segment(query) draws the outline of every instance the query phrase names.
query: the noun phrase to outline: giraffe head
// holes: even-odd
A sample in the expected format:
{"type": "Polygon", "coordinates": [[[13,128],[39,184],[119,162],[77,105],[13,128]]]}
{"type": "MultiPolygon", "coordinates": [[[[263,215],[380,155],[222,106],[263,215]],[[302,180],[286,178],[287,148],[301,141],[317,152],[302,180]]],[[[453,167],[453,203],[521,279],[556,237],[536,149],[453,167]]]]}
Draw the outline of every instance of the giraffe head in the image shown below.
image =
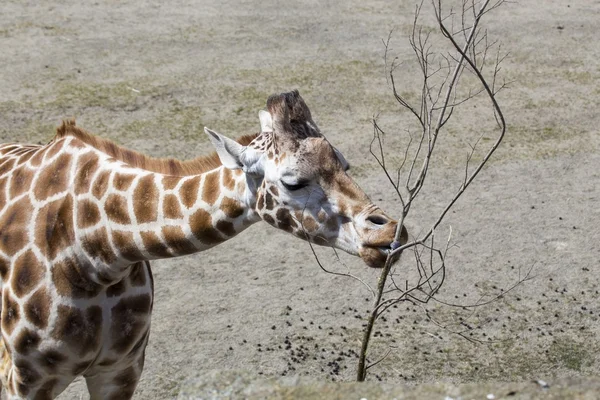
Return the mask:
{"type": "MultiPolygon", "coordinates": [[[[273,226],[320,245],[331,246],[359,256],[371,267],[382,267],[395,234],[397,223],[371,202],[369,198],[347,174],[349,165],[340,152],[327,141],[312,119],[310,111],[297,91],[270,96],[267,102],[267,111],[260,111],[261,132],[253,142],[244,146],[213,131],[205,129],[216,148],[223,165],[227,168],[244,170],[247,184],[245,202],[262,219],[273,226]]],[[[403,227],[402,241],[406,243],[407,235],[403,227]]]]}

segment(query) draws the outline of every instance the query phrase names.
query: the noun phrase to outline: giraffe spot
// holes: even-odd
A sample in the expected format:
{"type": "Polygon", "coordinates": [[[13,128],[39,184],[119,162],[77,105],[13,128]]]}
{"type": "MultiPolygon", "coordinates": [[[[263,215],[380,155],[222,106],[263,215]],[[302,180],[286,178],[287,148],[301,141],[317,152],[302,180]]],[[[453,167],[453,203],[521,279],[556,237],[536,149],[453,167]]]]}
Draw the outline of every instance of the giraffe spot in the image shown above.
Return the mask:
{"type": "Polygon", "coordinates": [[[0,190],[0,210],[3,208],[6,203],[7,199],[6,198],[6,192],[4,189],[6,186],[8,179],[7,177],[2,177],[4,178],[0,178],[0,188],[2,188],[2,190],[0,190]]]}
{"type": "Polygon", "coordinates": [[[33,212],[33,208],[29,200],[25,198],[8,206],[0,216],[0,245],[0,250],[9,256],[13,255],[26,245],[29,241],[27,226],[30,217],[33,212]]]}
{"type": "Polygon", "coordinates": [[[29,250],[17,258],[14,264],[14,269],[11,278],[13,291],[17,297],[22,297],[31,291],[41,280],[44,277],[45,271],[44,267],[31,250],[29,250]]]}
{"type": "Polygon", "coordinates": [[[51,299],[46,288],[42,287],[35,292],[29,299],[24,306],[24,314],[29,321],[38,328],[43,329],[47,328],[50,311],[51,299]]]}
{"type": "Polygon", "coordinates": [[[74,259],[68,258],[57,263],[52,267],[51,274],[53,284],[60,296],[77,299],[84,298],[92,298],[98,295],[101,291],[102,287],[83,274],[82,266],[74,259]]]}
{"type": "Polygon", "coordinates": [[[221,220],[217,222],[216,227],[220,232],[230,237],[235,236],[236,232],[234,225],[230,222],[223,220],[221,220]]]}
{"type": "Polygon", "coordinates": [[[112,250],[107,234],[106,228],[103,227],[85,236],[82,240],[82,247],[89,257],[97,259],[105,264],[111,264],[116,261],[116,256],[112,250]]]}
{"type": "Polygon", "coordinates": [[[41,147],[37,149],[29,160],[29,164],[30,166],[35,168],[39,167],[42,163],[43,158],[45,153],[45,147],[41,147]]]}
{"type": "Polygon", "coordinates": [[[163,176],[162,180],[162,184],[165,190],[170,190],[174,189],[177,185],[183,178],[178,176],[174,176],[168,175],[167,176],[163,176]]]}
{"type": "Polygon", "coordinates": [[[163,199],[163,211],[165,218],[175,219],[179,219],[183,218],[178,198],[172,194],[166,194],[163,199]]]}
{"type": "Polygon", "coordinates": [[[10,296],[8,290],[4,290],[2,305],[2,327],[3,333],[7,336],[11,334],[14,328],[20,317],[20,307],[18,303],[10,296]]]}
{"type": "Polygon", "coordinates": [[[171,255],[168,249],[162,241],[155,232],[151,231],[145,231],[140,233],[144,247],[148,253],[155,257],[162,258],[170,257],[171,255]]]}
{"type": "Polygon", "coordinates": [[[326,224],[326,228],[330,231],[336,232],[339,231],[339,224],[338,220],[335,216],[331,216],[333,217],[327,219],[326,224]]]}
{"type": "Polygon", "coordinates": [[[159,194],[152,174],[144,176],[140,179],[134,191],[133,198],[133,209],[138,223],[154,222],[157,218],[158,198],[159,194]]]}
{"type": "Polygon", "coordinates": [[[274,205],[273,203],[273,199],[272,195],[268,192],[266,192],[264,196],[265,200],[265,206],[267,210],[272,210],[274,205]]]}
{"type": "Polygon", "coordinates": [[[40,336],[36,333],[26,328],[21,330],[17,336],[14,341],[14,348],[16,352],[22,355],[26,355],[32,350],[37,348],[41,340],[40,336]]]}
{"type": "Polygon", "coordinates": [[[208,204],[213,205],[218,197],[220,192],[219,187],[219,170],[204,174],[204,182],[202,192],[202,200],[208,204]]]}
{"type": "Polygon", "coordinates": [[[104,209],[109,219],[114,222],[125,225],[130,224],[131,222],[128,211],[127,203],[127,199],[123,196],[115,194],[110,194],[107,198],[105,204],[104,209]]]}
{"type": "Polygon", "coordinates": [[[112,344],[111,349],[119,353],[127,353],[139,340],[142,335],[146,332],[150,318],[150,314],[152,306],[151,296],[148,294],[142,294],[123,298],[111,309],[111,339],[112,344]]]}
{"type": "Polygon", "coordinates": [[[123,387],[128,387],[137,383],[138,374],[136,372],[135,367],[131,366],[120,373],[116,376],[114,381],[116,385],[123,387]]]}
{"type": "Polygon", "coordinates": [[[325,211],[321,210],[322,211],[319,211],[317,215],[317,219],[319,223],[324,223],[327,219],[327,215],[325,211]]]}
{"type": "Polygon", "coordinates": [[[113,182],[115,189],[122,191],[127,191],[127,190],[131,185],[131,184],[135,178],[135,175],[131,174],[127,174],[117,173],[114,175],[113,182]]]}
{"type": "Polygon", "coordinates": [[[127,290],[127,286],[124,278],[122,280],[111,285],[106,289],[106,294],[108,298],[119,296],[123,294],[127,290]]]}
{"type": "Polygon", "coordinates": [[[232,171],[228,168],[222,168],[222,182],[223,186],[229,190],[234,190],[235,186],[235,181],[233,177],[232,171]]]}
{"type": "Polygon", "coordinates": [[[0,278],[3,282],[4,281],[6,280],[9,269],[10,266],[8,261],[3,258],[0,257],[0,278]]]}
{"type": "Polygon", "coordinates": [[[228,217],[234,219],[240,217],[244,213],[244,209],[241,204],[237,201],[233,199],[228,197],[224,197],[220,204],[220,208],[224,213],[228,217]]]}
{"type": "Polygon", "coordinates": [[[264,214],[262,217],[264,221],[273,226],[275,226],[275,220],[268,214],[264,214]]]}
{"type": "Polygon", "coordinates": [[[317,230],[318,229],[318,225],[314,218],[310,216],[304,216],[301,222],[302,227],[308,232],[313,232],[317,230]]]}
{"type": "MultiPolygon", "coordinates": [[[[144,350],[147,344],[147,339],[148,341],[150,331],[148,327],[145,333],[141,336],[140,340],[133,346],[131,350],[127,355],[128,358],[134,358],[139,356],[138,352],[140,351],[138,350],[144,350]]],[[[141,357],[142,359],[142,364],[143,362],[143,357],[141,357]]]]}
{"type": "Polygon", "coordinates": [[[75,192],[76,194],[80,194],[89,192],[92,179],[97,170],[99,165],[99,161],[97,155],[91,152],[80,156],[76,169],[75,182],[74,180],[75,192]]]}
{"type": "Polygon", "coordinates": [[[114,246],[118,249],[121,255],[128,260],[135,261],[144,259],[144,257],[134,240],[133,233],[124,231],[112,231],[112,238],[114,246]]]}
{"type": "Polygon", "coordinates": [[[12,176],[10,182],[9,192],[11,198],[15,198],[22,194],[30,189],[31,184],[33,177],[33,171],[32,171],[26,167],[22,166],[13,171],[12,176]]]}
{"type": "Polygon", "coordinates": [[[282,208],[277,211],[276,215],[278,222],[278,227],[283,230],[288,232],[292,232],[296,228],[298,227],[297,223],[295,222],[290,213],[288,209],[282,208]]]}
{"type": "Polygon", "coordinates": [[[313,236],[312,241],[316,244],[324,246],[328,246],[329,244],[329,243],[325,237],[318,235],[314,237],[313,236]]]}
{"type": "Polygon", "coordinates": [[[42,169],[37,181],[39,184],[34,185],[33,193],[37,200],[42,201],[49,197],[65,191],[68,189],[68,178],[72,160],[71,154],[61,154],[58,158],[49,165],[44,167],[42,169]]]}
{"type": "Polygon", "coordinates": [[[0,176],[2,176],[6,174],[11,171],[15,165],[15,159],[13,158],[5,158],[7,159],[0,160],[0,176]]]}
{"type": "Polygon", "coordinates": [[[54,339],[64,342],[68,345],[71,350],[82,356],[90,352],[96,351],[100,344],[102,328],[102,308],[99,306],[91,306],[86,309],[83,309],[62,305],[57,306],[57,319],[53,330],[51,334],[54,339]]]}
{"type": "Polygon", "coordinates": [[[144,262],[138,262],[133,265],[130,272],[129,277],[129,282],[132,287],[142,287],[146,285],[146,266],[144,262]]]}
{"type": "Polygon", "coordinates": [[[39,210],[36,221],[35,230],[35,243],[40,250],[51,260],[55,258],[59,252],[68,247],[73,243],[74,236],[73,217],[73,203],[71,195],[68,195],[62,199],[57,200],[47,204],[39,210]]]}
{"type": "Polygon", "coordinates": [[[187,180],[182,184],[179,192],[180,196],[182,202],[185,207],[190,208],[195,204],[199,190],[200,184],[200,177],[194,177],[187,180]]]}
{"type": "Polygon", "coordinates": [[[258,210],[263,210],[265,207],[264,195],[262,191],[260,191],[257,197],[256,208],[258,210]]]}
{"type": "Polygon", "coordinates": [[[198,209],[190,218],[189,221],[192,232],[198,240],[208,245],[212,245],[220,243],[226,240],[221,237],[216,229],[212,225],[212,217],[208,212],[202,209],[198,209]]]}
{"type": "Polygon", "coordinates": [[[270,191],[273,195],[273,196],[277,197],[279,195],[278,188],[276,186],[272,185],[269,189],[270,191]]]}
{"type": "Polygon", "coordinates": [[[61,353],[55,350],[48,350],[41,352],[38,359],[38,363],[45,369],[50,373],[56,373],[59,366],[67,361],[67,357],[61,353]]]}
{"type": "Polygon", "coordinates": [[[37,147],[28,147],[19,158],[17,161],[17,165],[22,165],[26,163],[36,152],[37,151],[37,147]]]}
{"type": "Polygon", "coordinates": [[[197,251],[195,247],[188,239],[180,226],[164,226],[162,229],[162,233],[164,238],[167,245],[171,250],[174,255],[184,255],[191,254],[197,251]]]}
{"type": "Polygon", "coordinates": [[[92,193],[96,198],[100,200],[104,195],[109,187],[110,173],[109,171],[101,171],[97,176],[93,183],[92,189],[92,193]]]}
{"type": "Polygon", "coordinates": [[[90,227],[96,225],[101,219],[100,211],[96,203],[88,199],[84,199],[79,201],[77,207],[77,226],[82,229],[90,227]]]}
{"type": "Polygon", "coordinates": [[[61,151],[65,143],[65,141],[63,140],[59,140],[52,143],[47,146],[46,155],[46,160],[50,160],[52,158],[61,151]]]}
{"type": "Polygon", "coordinates": [[[17,383],[17,391],[20,395],[25,396],[29,393],[31,389],[41,378],[40,373],[29,362],[24,359],[19,359],[14,362],[14,370],[13,370],[16,375],[14,379],[17,383]]]}

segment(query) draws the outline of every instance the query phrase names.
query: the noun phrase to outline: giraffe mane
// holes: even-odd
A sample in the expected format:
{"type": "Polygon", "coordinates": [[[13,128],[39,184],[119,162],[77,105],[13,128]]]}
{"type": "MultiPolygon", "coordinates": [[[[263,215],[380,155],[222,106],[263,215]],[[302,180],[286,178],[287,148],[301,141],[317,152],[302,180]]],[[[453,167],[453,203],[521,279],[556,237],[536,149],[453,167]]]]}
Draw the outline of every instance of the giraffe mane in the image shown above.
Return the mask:
{"type": "MultiPolygon", "coordinates": [[[[96,136],[76,126],[74,118],[69,120],[63,120],[61,126],[57,128],[56,136],[53,141],[58,140],[67,136],[71,136],[76,138],[104,153],[131,166],[154,172],[171,175],[181,176],[194,175],[206,172],[221,166],[222,164],[216,152],[189,160],[179,160],[172,158],[156,158],[142,154],[142,153],[122,147],[110,140],[96,136]]],[[[239,137],[236,141],[243,145],[249,145],[259,134],[252,134],[239,137]]]]}

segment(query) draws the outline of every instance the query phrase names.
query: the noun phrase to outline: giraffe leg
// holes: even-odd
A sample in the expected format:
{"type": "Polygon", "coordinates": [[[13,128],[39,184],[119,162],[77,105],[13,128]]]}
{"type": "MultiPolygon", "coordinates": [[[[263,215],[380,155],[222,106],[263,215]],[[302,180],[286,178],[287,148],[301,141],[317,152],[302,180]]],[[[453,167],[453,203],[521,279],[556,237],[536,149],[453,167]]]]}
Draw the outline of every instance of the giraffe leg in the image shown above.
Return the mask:
{"type": "Polygon", "coordinates": [[[90,396],[90,400],[126,400],[132,398],[142,372],[144,363],[145,344],[134,360],[132,360],[125,365],[118,364],[111,366],[110,370],[107,370],[90,375],[85,375],[86,382],[90,396]]]}

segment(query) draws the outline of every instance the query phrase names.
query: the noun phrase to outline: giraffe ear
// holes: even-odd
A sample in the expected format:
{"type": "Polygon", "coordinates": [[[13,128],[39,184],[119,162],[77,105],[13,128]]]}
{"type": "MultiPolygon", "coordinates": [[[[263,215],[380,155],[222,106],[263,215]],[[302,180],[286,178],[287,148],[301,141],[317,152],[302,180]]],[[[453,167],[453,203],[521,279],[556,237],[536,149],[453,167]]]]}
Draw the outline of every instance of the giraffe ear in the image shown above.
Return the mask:
{"type": "Polygon", "coordinates": [[[337,148],[332,146],[334,151],[344,170],[345,171],[349,170],[350,169],[350,165],[343,155],[337,148]]]}
{"type": "Polygon", "coordinates": [[[248,146],[244,146],[237,142],[205,127],[205,132],[209,137],[222,163],[226,168],[233,169],[241,169],[248,174],[258,175],[265,174],[262,165],[262,153],[248,146]]]}
{"type": "Polygon", "coordinates": [[[209,137],[222,163],[226,168],[233,169],[238,169],[243,168],[243,164],[241,160],[241,156],[245,149],[245,147],[237,142],[205,127],[204,130],[209,137]]]}
{"type": "Polygon", "coordinates": [[[273,120],[271,115],[268,111],[262,110],[259,111],[259,116],[261,127],[261,132],[273,132],[273,120]]]}

